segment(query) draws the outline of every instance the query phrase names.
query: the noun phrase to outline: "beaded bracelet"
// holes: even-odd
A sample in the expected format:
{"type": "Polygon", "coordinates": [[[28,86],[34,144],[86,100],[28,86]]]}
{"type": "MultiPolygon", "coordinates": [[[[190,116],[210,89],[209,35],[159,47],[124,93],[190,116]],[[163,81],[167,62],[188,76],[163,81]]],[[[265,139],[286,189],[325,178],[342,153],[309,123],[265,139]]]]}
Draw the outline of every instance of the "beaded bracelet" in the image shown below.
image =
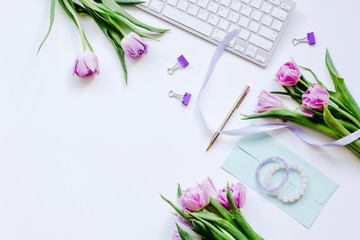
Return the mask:
{"type": "MultiPolygon", "coordinates": [[[[306,174],[302,167],[298,166],[295,162],[294,164],[291,164],[289,168],[293,169],[299,172],[302,179],[302,183],[300,188],[298,192],[292,196],[291,197],[287,197],[277,191],[273,191],[272,194],[285,203],[289,202],[292,203],[300,199],[305,193],[307,186],[308,179],[306,174]]],[[[272,184],[272,177],[274,173],[280,169],[284,169],[286,167],[282,165],[284,164],[276,164],[267,174],[267,183],[270,187],[270,189],[273,185],[272,184]]]]}
{"type": "MultiPolygon", "coordinates": [[[[259,163],[259,164],[257,167],[255,174],[257,183],[261,189],[267,192],[272,193],[277,191],[285,184],[289,177],[289,166],[288,164],[283,158],[279,157],[271,157],[269,158],[268,158],[259,163]],[[277,160],[282,162],[281,165],[282,167],[286,169],[286,175],[285,177],[280,184],[276,187],[272,186],[272,184],[268,184],[271,185],[270,188],[267,188],[261,183],[259,175],[260,170],[264,165],[273,160],[277,160]]],[[[271,180],[271,178],[267,180],[269,183],[271,180]]],[[[270,170],[272,171],[271,177],[275,170],[274,171],[270,170]]]]}

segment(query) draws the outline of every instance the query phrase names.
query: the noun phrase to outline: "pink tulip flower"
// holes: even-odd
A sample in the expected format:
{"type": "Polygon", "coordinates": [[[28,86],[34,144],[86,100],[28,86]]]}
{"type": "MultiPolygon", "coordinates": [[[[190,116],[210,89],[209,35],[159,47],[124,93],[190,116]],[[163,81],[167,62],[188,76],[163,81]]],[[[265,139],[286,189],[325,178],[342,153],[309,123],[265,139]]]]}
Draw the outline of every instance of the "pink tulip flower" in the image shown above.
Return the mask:
{"type": "MultiPolygon", "coordinates": [[[[232,184],[229,186],[229,189],[236,205],[238,209],[244,206],[246,199],[246,195],[247,189],[245,185],[239,182],[236,185],[232,184]]],[[[227,198],[227,189],[226,187],[219,191],[217,198],[217,201],[223,206],[229,210],[231,210],[230,204],[227,198]]]]}
{"type": "Polygon", "coordinates": [[[145,55],[148,51],[148,46],[144,41],[144,39],[137,34],[133,32],[131,32],[124,37],[121,42],[121,46],[123,50],[126,55],[130,60],[134,60],[140,58],[144,53],[145,55]]]}
{"type": "Polygon", "coordinates": [[[280,99],[274,95],[264,90],[262,90],[259,95],[258,98],[257,108],[256,108],[258,113],[265,112],[274,109],[282,108],[283,106],[281,99],[280,99]]]}
{"type": "Polygon", "coordinates": [[[195,212],[200,210],[209,204],[209,196],[207,192],[205,190],[198,186],[197,186],[193,188],[189,188],[184,191],[182,195],[179,199],[185,209],[192,212],[195,212]]]}
{"type": "Polygon", "coordinates": [[[98,60],[97,56],[92,52],[90,51],[86,51],[76,57],[74,69],[73,75],[74,73],[80,77],[89,77],[95,74],[99,75],[99,67],[98,60]]]}
{"type": "Polygon", "coordinates": [[[205,190],[209,196],[213,197],[211,198],[216,198],[218,190],[214,187],[216,186],[214,185],[212,180],[210,179],[212,178],[207,177],[207,179],[204,179],[201,184],[201,188],[205,190]]]}
{"type": "Polygon", "coordinates": [[[300,78],[301,74],[299,69],[293,60],[290,61],[285,63],[278,71],[276,75],[278,83],[284,86],[292,86],[296,85],[300,78]]]}
{"type": "MultiPolygon", "coordinates": [[[[324,105],[325,103],[325,106],[328,106],[329,100],[329,93],[319,84],[314,82],[313,87],[309,87],[306,91],[302,96],[302,105],[310,108],[311,109],[318,111],[323,111],[324,105]]],[[[302,109],[302,111],[308,114],[312,115],[313,114],[305,109],[302,109]]]]}

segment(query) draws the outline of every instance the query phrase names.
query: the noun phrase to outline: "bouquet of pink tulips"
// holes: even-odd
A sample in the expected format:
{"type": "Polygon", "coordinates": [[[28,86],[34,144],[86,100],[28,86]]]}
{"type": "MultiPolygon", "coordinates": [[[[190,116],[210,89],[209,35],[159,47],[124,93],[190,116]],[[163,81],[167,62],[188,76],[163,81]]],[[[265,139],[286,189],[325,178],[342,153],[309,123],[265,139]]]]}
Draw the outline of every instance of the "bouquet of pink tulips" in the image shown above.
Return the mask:
{"type": "Polygon", "coordinates": [[[173,240],[196,240],[195,235],[188,232],[196,233],[201,239],[214,240],[259,240],[263,239],[250,227],[239,209],[245,204],[246,198],[246,187],[242,183],[232,184],[220,190],[216,189],[211,179],[208,178],[199,185],[182,191],[179,185],[178,195],[181,205],[181,209],[171,202],[162,196],[162,198],[172,206],[175,210],[178,221],[188,228],[187,232],[177,224],[177,229],[173,236],[173,240]]]}
{"type": "MultiPolygon", "coordinates": [[[[58,0],[60,5],[74,23],[79,30],[82,41],[83,49],[83,53],[76,58],[74,69],[74,73],[80,77],[88,77],[99,73],[99,67],[98,60],[89,42],[84,33],[80,23],[79,16],[89,16],[93,19],[104,34],[108,39],[115,49],[120,60],[124,73],[125,81],[127,84],[127,74],[124,56],[125,54],[131,61],[139,58],[149,50],[147,45],[142,37],[154,39],[140,31],[134,26],[136,26],[154,33],[164,33],[169,29],[161,29],[152,27],[136,19],[123,9],[120,4],[132,5],[144,2],[140,0],[79,0],[81,5],[72,0],[58,0]]],[[[51,0],[51,5],[50,24],[48,32],[40,46],[39,50],[51,31],[54,19],[55,11],[55,6],[56,0],[51,0]]]]}
{"type": "MultiPolygon", "coordinates": [[[[268,118],[274,118],[291,121],[306,126],[313,128],[337,139],[344,137],[360,129],[360,109],[347,88],[343,79],[339,75],[333,64],[332,60],[327,50],[325,60],[326,64],[334,85],[335,91],[329,90],[317,77],[311,69],[303,67],[301,68],[310,72],[316,80],[316,83],[312,83],[306,80],[293,60],[284,64],[278,71],[276,75],[276,81],[283,87],[285,91],[271,91],[273,92],[262,91],[259,96],[257,107],[257,113],[247,116],[243,119],[268,118]],[[287,109],[279,98],[273,94],[287,95],[299,104],[298,111],[287,109]]],[[[358,139],[345,146],[360,158],[360,140],[358,139]]]]}

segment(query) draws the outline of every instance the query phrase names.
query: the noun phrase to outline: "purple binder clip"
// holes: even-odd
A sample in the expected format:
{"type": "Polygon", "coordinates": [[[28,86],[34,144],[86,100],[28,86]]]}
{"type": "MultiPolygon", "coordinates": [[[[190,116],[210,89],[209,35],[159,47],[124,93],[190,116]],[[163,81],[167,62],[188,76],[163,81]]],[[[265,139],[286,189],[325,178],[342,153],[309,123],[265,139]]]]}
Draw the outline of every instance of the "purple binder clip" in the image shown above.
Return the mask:
{"type": "Polygon", "coordinates": [[[177,94],[173,92],[173,91],[172,89],[169,93],[169,97],[174,97],[181,101],[182,103],[183,104],[187,106],[189,104],[192,94],[185,92],[185,94],[183,95],[177,94]]]}
{"type": "Polygon", "coordinates": [[[180,63],[183,68],[184,68],[189,65],[189,63],[183,55],[180,55],[177,59],[178,61],[175,66],[174,66],[170,68],[168,68],[168,72],[171,76],[172,75],[174,70],[178,67],[178,66],[180,63]]]}
{"type": "Polygon", "coordinates": [[[307,37],[306,37],[299,39],[295,39],[295,37],[292,41],[295,46],[299,43],[309,43],[307,44],[312,45],[316,43],[314,32],[309,32],[311,33],[307,33],[307,37]]]}

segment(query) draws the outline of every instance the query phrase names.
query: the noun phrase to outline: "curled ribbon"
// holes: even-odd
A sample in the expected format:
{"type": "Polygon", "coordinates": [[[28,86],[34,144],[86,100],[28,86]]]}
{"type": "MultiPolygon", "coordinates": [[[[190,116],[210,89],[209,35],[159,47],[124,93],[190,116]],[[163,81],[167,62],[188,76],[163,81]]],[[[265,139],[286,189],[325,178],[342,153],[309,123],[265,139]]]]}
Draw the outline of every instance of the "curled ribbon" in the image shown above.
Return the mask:
{"type": "MultiPolygon", "coordinates": [[[[342,138],[332,142],[328,143],[321,143],[312,137],[310,135],[300,128],[292,125],[284,124],[261,124],[237,129],[222,131],[218,131],[222,134],[234,136],[254,134],[257,133],[270,131],[287,128],[303,141],[311,145],[316,146],[343,146],[348,144],[356,140],[360,137],[360,129],[342,138]]],[[[200,106],[200,97],[201,93],[207,84],[211,76],[220,57],[231,40],[237,35],[238,31],[236,29],[231,32],[226,35],[226,36],[216,49],[213,55],[205,78],[197,98],[197,103],[196,105],[200,114],[202,120],[208,129],[214,132],[216,132],[212,126],[207,122],[203,114],[202,110],[200,106]]]]}

